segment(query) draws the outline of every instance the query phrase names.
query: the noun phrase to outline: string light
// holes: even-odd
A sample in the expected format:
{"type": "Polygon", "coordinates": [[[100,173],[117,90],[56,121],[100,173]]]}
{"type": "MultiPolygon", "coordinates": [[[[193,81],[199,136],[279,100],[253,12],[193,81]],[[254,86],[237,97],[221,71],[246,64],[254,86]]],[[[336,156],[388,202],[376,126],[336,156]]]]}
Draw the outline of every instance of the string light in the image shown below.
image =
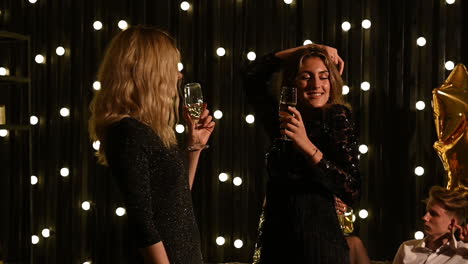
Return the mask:
{"type": "Polygon", "coordinates": [[[0,67],[0,76],[8,76],[9,74],[9,69],[4,67],[0,67]]]}
{"type": "Polygon", "coordinates": [[[233,184],[236,186],[240,186],[242,183],[242,179],[239,177],[235,177],[233,180],[233,184]]]}
{"type": "Polygon", "coordinates": [[[93,28],[98,31],[99,30],[101,30],[103,26],[102,22],[98,21],[95,21],[93,24],[93,28]]]}
{"type": "Polygon", "coordinates": [[[307,39],[305,41],[304,39],[303,45],[306,45],[313,44],[313,42],[311,40],[307,39]]]}
{"type": "Polygon", "coordinates": [[[90,261],[87,261],[83,262],[83,264],[92,264],[92,262],[90,261]]]}
{"type": "Polygon", "coordinates": [[[454,62],[450,61],[447,61],[445,64],[446,71],[447,70],[453,70],[453,69],[455,65],[454,66],[454,62]]]}
{"type": "Polygon", "coordinates": [[[92,87],[93,85],[93,89],[97,91],[101,89],[101,83],[98,81],[94,81],[92,87]]]}
{"type": "Polygon", "coordinates": [[[62,169],[61,167],[60,174],[62,177],[68,177],[69,175],[69,169],[65,167],[63,167],[62,169]]]}
{"type": "Polygon", "coordinates": [[[362,26],[362,28],[367,29],[369,29],[371,26],[371,21],[367,19],[363,20],[361,24],[362,26]]]}
{"type": "Polygon", "coordinates": [[[50,237],[50,230],[48,228],[44,228],[46,229],[43,229],[41,233],[44,238],[46,238],[50,237]]]}
{"type": "Polygon", "coordinates": [[[350,30],[351,26],[351,25],[348,21],[344,21],[341,25],[342,30],[346,32],[350,30]]]}
{"type": "Polygon", "coordinates": [[[421,47],[422,47],[426,45],[426,39],[423,37],[419,37],[416,42],[417,42],[417,45],[421,47]]]}
{"type": "Polygon", "coordinates": [[[246,116],[245,121],[250,124],[253,124],[255,121],[255,117],[251,114],[250,114],[246,116]]]}
{"type": "Polygon", "coordinates": [[[222,57],[223,56],[226,54],[226,50],[222,47],[219,47],[216,52],[218,56],[222,57]]]}
{"type": "Polygon", "coordinates": [[[66,117],[70,115],[70,113],[69,109],[64,107],[65,108],[61,108],[60,110],[60,114],[62,117],[66,117]]]}
{"type": "Polygon", "coordinates": [[[81,206],[83,210],[87,211],[90,210],[91,205],[89,201],[86,201],[82,202],[81,206]]]}
{"type": "Polygon", "coordinates": [[[362,154],[364,154],[368,152],[368,147],[365,145],[363,144],[359,146],[359,152],[362,154]]]}
{"type": "Polygon", "coordinates": [[[122,216],[126,214],[126,209],[122,207],[118,207],[115,212],[117,216],[122,216]]]}
{"type": "Polygon", "coordinates": [[[61,46],[60,46],[56,48],[56,54],[59,56],[63,56],[65,53],[65,49],[61,46]]]}
{"type": "Polygon", "coordinates": [[[446,0],[446,3],[451,5],[452,4],[456,3],[455,2],[455,0],[446,0]]]}
{"type": "Polygon", "coordinates": [[[178,64],[178,71],[181,72],[184,68],[183,64],[180,62],[178,64]]]}
{"type": "Polygon", "coordinates": [[[190,9],[190,4],[186,1],[184,1],[180,4],[180,8],[184,11],[186,11],[190,9]]]}
{"type": "Polygon", "coordinates": [[[370,88],[370,83],[365,81],[366,82],[362,82],[360,86],[363,91],[368,91],[370,88]]]}
{"type": "Polygon", "coordinates": [[[177,124],[175,128],[176,132],[180,134],[182,134],[185,130],[185,129],[184,125],[181,124],[177,124]]]}
{"type": "Polygon", "coordinates": [[[289,5],[290,4],[294,1],[292,0],[284,0],[284,3],[289,5]]]}
{"type": "Polygon", "coordinates": [[[36,185],[38,183],[38,179],[37,176],[33,175],[31,177],[31,185],[36,185]]]}
{"type": "Polygon", "coordinates": [[[220,236],[216,238],[216,244],[220,246],[224,245],[225,243],[225,238],[221,236],[220,236]]]}
{"type": "Polygon", "coordinates": [[[4,129],[0,129],[0,137],[6,137],[8,134],[9,133],[8,130],[4,129]]]}
{"type": "Polygon", "coordinates": [[[99,151],[100,147],[100,142],[101,141],[97,140],[93,142],[92,145],[94,150],[99,151]]]}
{"type": "Polygon", "coordinates": [[[45,57],[41,54],[39,54],[35,56],[35,62],[39,64],[44,64],[45,62],[45,57]]]}
{"type": "Polygon", "coordinates": [[[416,231],[414,234],[414,238],[418,240],[420,240],[424,238],[424,233],[420,231],[416,231]]]}
{"type": "Polygon", "coordinates": [[[219,181],[224,182],[228,180],[228,174],[223,172],[224,173],[220,173],[218,177],[219,181]]]}
{"type": "Polygon", "coordinates": [[[425,108],[425,103],[422,101],[418,101],[415,105],[417,110],[424,110],[425,108]]]}
{"type": "Polygon", "coordinates": [[[30,0],[28,1],[32,4],[34,4],[38,1],[36,0],[30,0]]]}
{"type": "Polygon", "coordinates": [[[254,61],[256,59],[256,55],[255,52],[251,51],[249,53],[248,51],[247,58],[249,61],[254,61]]]}
{"type": "Polygon", "coordinates": [[[118,25],[118,27],[122,30],[123,30],[127,29],[129,25],[128,24],[125,20],[120,20],[117,25],[118,25]]]}
{"type": "Polygon", "coordinates": [[[37,235],[33,235],[31,238],[32,245],[33,244],[38,244],[40,240],[38,236],[37,235]]]}
{"type": "Polygon", "coordinates": [[[38,117],[33,115],[34,116],[30,116],[30,124],[33,125],[37,125],[39,121],[38,117]]]}
{"type": "Polygon", "coordinates": [[[349,86],[345,85],[343,85],[342,89],[342,93],[343,95],[347,95],[348,94],[350,90],[349,86]]]}
{"type": "Polygon", "coordinates": [[[216,110],[216,112],[215,110],[213,114],[214,118],[215,118],[219,120],[220,119],[224,116],[223,115],[222,111],[218,110],[216,110]]]}
{"type": "Polygon", "coordinates": [[[366,219],[368,216],[368,211],[364,209],[361,209],[359,212],[359,217],[362,219],[366,219]]]}
{"type": "Polygon", "coordinates": [[[241,249],[243,245],[243,241],[239,239],[238,239],[234,241],[234,246],[239,249],[240,247],[241,249]]]}
{"type": "Polygon", "coordinates": [[[414,171],[415,175],[420,176],[422,176],[424,173],[424,168],[420,166],[419,166],[417,167],[416,167],[414,171]]]}

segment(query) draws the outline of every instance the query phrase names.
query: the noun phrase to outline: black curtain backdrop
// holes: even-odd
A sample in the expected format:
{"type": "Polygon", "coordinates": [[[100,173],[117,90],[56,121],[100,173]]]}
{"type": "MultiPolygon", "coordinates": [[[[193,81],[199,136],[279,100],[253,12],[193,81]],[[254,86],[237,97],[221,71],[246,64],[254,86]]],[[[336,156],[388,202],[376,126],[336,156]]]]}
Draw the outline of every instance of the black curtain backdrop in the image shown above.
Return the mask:
{"type": "MultiPolygon", "coordinates": [[[[269,143],[259,120],[252,124],[245,123],[246,114],[255,114],[242,89],[240,70],[248,61],[245,55],[252,50],[259,56],[273,51],[302,45],[305,39],[336,47],[346,63],[343,78],[351,90],[345,97],[351,104],[360,133],[360,143],[368,146],[369,151],[360,156],[363,185],[361,201],[354,206],[355,213],[364,208],[370,213],[366,219],[356,218],[356,235],[361,237],[373,260],[392,260],[400,243],[414,237],[414,232],[422,229],[421,220],[425,207],[422,201],[432,185],[444,185],[446,181],[442,165],[432,146],[436,138],[431,106],[432,90],[441,85],[450,72],[443,67],[446,61],[467,64],[468,2],[460,0],[451,5],[441,0],[295,0],[289,5],[280,0],[192,0],[188,12],[180,9],[181,0],[38,0],[33,4],[26,0],[1,0],[0,5],[0,66],[10,69],[10,76],[0,76],[0,105],[6,105],[7,124],[0,127],[9,133],[0,139],[0,258],[13,263],[125,263],[126,216],[116,216],[115,209],[124,205],[107,168],[96,164],[93,146],[87,135],[88,105],[95,91],[96,72],[108,42],[120,30],[116,23],[125,19],[130,25],[145,24],[162,28],[175,37],[182,54],[184,82],[201,82],[210,109],[224,112],[207,149],[202,155],[193,190],[193,199],[202,240],[205,262],[251,262],[266,178],[264,155],[269,143]],[[422,48],[415,44],[418,37],[424,37],[428,43],[422,48]],[[371,28],[363,29],[360,22],[366,18],[372,22],[371,28]],[[39,53],[45,57],[45,64],[39,64],[33,60],[39,53]],[[343,31],[340,26],[345,20],[351,23],[350,31],[343,31]],[[416,101],[423,101],[427,107],[420,112],[415,106],[416,101]],[[82,201],[89,201],[92,207],[87,212],[81,208],[82,201]],[[222,171],[230,176],[226,182],[219,181],[218,176],[222,171]],[[220,58],[216,53],[218,46],[226,49],[226,55],[220,58]],[[65,107],[70,110],[70,116],[62,117],[58,112],[65,107]],[[58,56],[55,49],[59,46],[65,47],[65,56],[58,56]],[[223,236],[227,242],[219,247],[215,241],[218,236],[223,236]],[[414,170],[418,166],[424,167],[424,174],[416,177],[414,170]],[[370,91],[360,90],[363,80],[370,83],[370,91]],[[40,119],[38,125],[29,125],[32,114],[40,119]],[[95,20],[102,21],[102,30],[92,29],[95,20]],[[52,231],[47,239],[40,233],[46,227],[52,231]],[[63,178],[60,173],[62,168],[69,168],[69,175],[63,178]],[[240,249],[233,246],[236,239],[244,241],[240,249]],[[240,186],[232,185],[235,177],[243,179],[240,186]],[[37,176],[38,184],[31,185],[31,175],[37,176]],[[31,244],[33,234],[39,237],[39,243],[31,244]]],[[[182,145],[184,135],[178,134],[182,145]]]]}

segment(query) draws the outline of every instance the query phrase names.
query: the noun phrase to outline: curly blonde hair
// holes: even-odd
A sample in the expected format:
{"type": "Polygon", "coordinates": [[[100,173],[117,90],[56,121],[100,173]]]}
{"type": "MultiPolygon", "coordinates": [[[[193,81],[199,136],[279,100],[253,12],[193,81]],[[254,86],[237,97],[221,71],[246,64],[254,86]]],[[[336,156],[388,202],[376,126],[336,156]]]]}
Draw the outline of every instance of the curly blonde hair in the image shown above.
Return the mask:
{"type": "Polygon", "coordinates": [[[440,186],[432,186],[429,192],[429,197],[426,201],[428,207],[436,203],[442,206],[446,210],[453,213],[457,219],[459,224],[464,223],[468,216],[468,192],[464,191],[461,189],[453,190],[449,190],[440,186]]]}
{"type": "MultiPolygon", "coordinates": [[[[165,32],[151,27],[141,26],[135,26],[119,33],[111,40],[98,72],[98,79],[101,83],[101,89],[97,91],[90,105],[91,116],[89,120],[89,134],[92,141],[98,140],[105,144],[105,131],[108,126],[126,117],[132,117],[150,126],[166,147],[170,147],[177,144],[174,128],[178,118],[179,97],[177,88],[178,74],[179,74],[177,65],[180,60],[180,54],[173,39],[165,32]]],[[[107,164],[103,147],[97,153],[99,163],[107,164]]]]}

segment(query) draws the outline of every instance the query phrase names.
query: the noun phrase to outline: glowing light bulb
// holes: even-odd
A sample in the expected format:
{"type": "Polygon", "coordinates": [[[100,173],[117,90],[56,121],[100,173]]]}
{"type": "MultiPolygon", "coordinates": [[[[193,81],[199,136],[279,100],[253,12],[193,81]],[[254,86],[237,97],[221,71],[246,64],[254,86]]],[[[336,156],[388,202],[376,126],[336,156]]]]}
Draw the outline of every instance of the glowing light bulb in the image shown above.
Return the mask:
{"type": "Polygon", "coordinates": [[[126,209],[122,207],[118,207],[115,212],[116,212],[117,217],[118,216],[122,216],[126,214],[126,209]]]}
{"type": "Polygon", "coordinates": [[[56,54],[59,56],[63,56],[65,53],[65,48],[64,48],[61,46],[60,46],[56,48],[56,54]]]}
{"type": "Polygon", "coordinates": [[[368,91],[370,88],[370,83],[365,81],[366,82],[362,82],[361,85],[361,89],[364,91],[368,91]]]}
{"type": "Polygon", "coordinates": [[[239,239],[238,239],[234,241],[234,246],[239,249],[240,247],[241,249],[243,245],[243,241],[239,239]]]}
{"type": "Polygon", "coordinates": [[[216,244],[220,246],[224,245],[225,243],[225,238],[221,236],[220,236],[216,238],[216,244]]]}
{"type": "Polygon", "coordinates": [[[36,185],[38,183],[38,179],[37,176],[33,175],[31,177],[31,185],[36,185]]]}
{"type": "Polygon", "coordinates": [[[233,180],[233,184],[236,186],[240,186],[242,183],[242,179],[239,177],[235,177],[233,180]]]}
{"type": "Polygon", "coordinates": [[[87,211],[90,210],[91,205],[89,201],[86,201],[82,202],[81,206],[83,210],[87,211]]]}
{"type": "Polygon", "coordinates": [[[41,54],[39,54],[35,56],[35,62],[39,64],[44,64],[45,62],[45,57],[41,54]]]}
{"type": "Polygon", "coordinates": [[[362,26],[362,28],[367,29],[369,29],[371,26],[371,21],[367,19],[363,20],[361,24],[362,26]]]}
{"type": "Polygon", "coordinates": [[[183,64],[180,62],[178,64],[178,71],[181,72],[184,68],[183,64]]]}
{"type": "Polygon", "coordinates": [[[120,20],[118,23],[118,27],[122,30],[123,30],[127,29],[129,25],[128,24],[125,20],[120,20]]]}
{"type": "Polygon", "coordinates": [[[94,150],[99,151],[100,147],[100,142],[101,141],[97,140],[93,142],[92,145],[94,150]]]}
{"type": "Polygon", "coordinates": [[[447,70],[453,70],[455,65],[454,66],[454,62],[450,61],[447,61],[445,64],[446,71],[447,70]]]}
{"type": "Polygon", "coordinates": [[[421,47],[422,47],[426,45],[426,39],[423,37],[419,37],[416,42],[417,42],[417,45],[421,47]]]}
{"type": "Polygon", "coordinates": [[[224,182],[228,180],[228,174],[226,173],[220,173],[218,177],[219,181],[224,182]]]}
{"type": "Polygon", "coordinates": [[[175,130],[176,128],[176,132],[180,134],[183,133],[184,133],[185,129],[184,125],[180,124],[177,124],[175,130]]]}
{"type": "Polygon", "coordinates": [[[342,90],[342,94],[345,95],[349,94],[350,89],[349,86],[345,85],[343,85],[342,90]]]}
{"type": "Polygon", "coordinates": [[[420,231],[416,231],[414,234],[414,238],[418,240],[420,240],[424,238],[424,233],[420,231]]]}
{"type": "Polygon", "coordinates": [[[34,116],[30,116],[30,123],[31,125],[35,125],[38,124],[39,120],[38,117],[33,115],[34,116]]]}
{"type": "Polygon", "coordinates": [[[33,244],[38,244],[40,240],[38,236],[37,235],[33,235],[31,238],[32,245],[33,244]]]}
{"type": "Polygon", "coordinates": [[[8,130],[4,129],[0,129],[0,137],[5,137],[9,134],[8,130]]]}
{"type": "Polygon", "coordinates": [[[303,42],[303,46],[304,45],[314,44],[313,43],[311,40],[307,39],[303,42]]]}
{"type": "Polygon", "coordinates": [[[186,11],[190,9],[190,4],[186,1],[184,1],[180,4],[180,8],[184,11],[186,11]]]}
{"type": "Polygon", "coordinates": [[[245,119],[247,123],[252,124],[255,122],[255,117],[253,115],[249,114],[250,115],[247,115],[245,119]]]}
{"type": "Polygon", "coordinates": [[[100,90],[101,88],[101,83],[99,81],[95,81],[94,83],[93,81],[93,89],[96,90],[100,90]]]}
{"type": "Polygon", "coordinates": [[[0,67],[0,76],[8,76],[9,74],[9,69],[4,67],[0,67]]]}
{"type": "Polygon", "coordinates": [[[216,52],[218,56],[222,57],[223,56],[226,54],[226,50],[224,48],[220,47],[219,47],[216,52]]]}
{"type": "Polygon", "coordinates": [[[249,61],[254,61],[256,59],[256,55],[255,52],[251,51],[249,53],[248,51],[247,58],[249,61]]]}
{"type": "Polygon", "coordinates": [[[60,114],[62,117],[66,117],[70,115],[70,113],[69,109],[64,107],[65,108],[61,108],[60,110],[60,114]]]}
{"type": "Polygon", "coordinates": [[[364,209],[363,209],[359,211],[359,217],[362,219],[366,219],[368,216],[368,211],[364,209]]]}
{"type": "Polygon", "coordinates": [[[103,26],[102,22],[98,21],[95,21],[93,24],[93,28],[96,30],[101,30],[103,26]]]}
{"type": "Polygon", "coordinates": [[[348,21],[344,21],[341,25],[342,30],[346,32],[350,30],[351,26],[351,25],[348,21]]]}
{"type": "Polygon", "coordinates": [[[422,176],[424,173],[424,168],[420,166],[419,166],[417,167],[416,167],[414,171],[415,175],[420,176],[422,176]]]}
{"type": "Polygon", "coordinates": [[[217,111],[214,111],[213,115],[216,119],[220,119],[224,116],[223,115],[222,111],[218,110],[216,110],[217,111]]]}
{"type": "Polygon", "coordinates": [[[417,110],[424,110],[425,108],[425,103],[422,101],[418,101],[415,105],[417,110]]]}
{"type": "Polygon", "coordinates": [[[44,228],[46,229],[43,229],[41,233],[44,238],[46,238],[50,237],[50,230],[48,228],[44,228]]]}
{"type": "Polygon", "coordinates": [[[69,169],[65,167],[63,167],[62,169],[61,167],[60,174],[62,177],[68,177],[69,175],[69,169]]]}
{"type": "Polygon", "coordinates": [[[359,146],[359,152],[362,154],[364,154],[368,152],[368,147],[365,145],[363,144],[359,146]]]}

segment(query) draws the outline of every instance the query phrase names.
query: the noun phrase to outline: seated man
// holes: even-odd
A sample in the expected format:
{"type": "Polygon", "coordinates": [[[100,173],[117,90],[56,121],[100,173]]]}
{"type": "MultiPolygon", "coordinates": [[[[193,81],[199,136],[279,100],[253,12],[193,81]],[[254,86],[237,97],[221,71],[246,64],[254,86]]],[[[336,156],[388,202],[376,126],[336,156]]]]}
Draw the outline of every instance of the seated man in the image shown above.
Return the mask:
{"type": "Polygon", "coordinates": [[[430,194],[427,201],[426,213],[423,217],[425,238],[421,240],[412,240],[404,242],[399,248],[393,262],[395,264],[424,263],[429,264],[434,263],[457,264],[468,263],[468,226],[464,223],[468,215],[468,193],[463,191],[450,191],[439,186],[433,186],[430,190],[430,194]],[[456,241],[455,232],[459,237],[460,241],[456,241]]]}

